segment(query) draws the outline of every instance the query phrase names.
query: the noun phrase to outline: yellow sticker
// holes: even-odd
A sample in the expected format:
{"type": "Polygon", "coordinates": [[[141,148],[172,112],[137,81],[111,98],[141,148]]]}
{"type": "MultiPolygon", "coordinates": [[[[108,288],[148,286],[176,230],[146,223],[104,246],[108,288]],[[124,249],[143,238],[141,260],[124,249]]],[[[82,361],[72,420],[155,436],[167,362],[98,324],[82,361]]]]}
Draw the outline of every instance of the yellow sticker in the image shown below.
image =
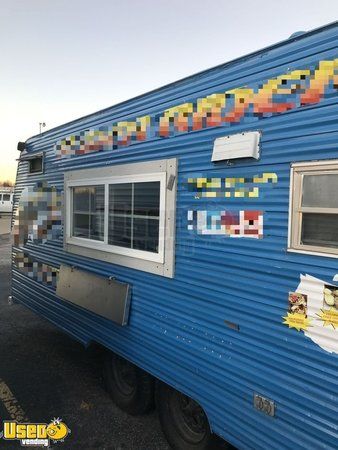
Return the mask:
{"type": "Polygon", "coordinates": [[[338,310],[334,308],[331,308],[327,310],[321,309],[321,313],[317,314],[323,322],[323,326],[329,326],[331,325],[335,330],[337,326],[338,328],[338,310]]]}
{"type": "Polygon", "coordinates": [[[311,326],[310,321],[304,314],[296,313],[287,313],[287,316],[283,316],[283,320],[284,318],[285,320],[283,323],[289,326],[289,328],[294,328],[298,330],[298,331],[303,330],[307,330],[308,327],[311,326]]]}

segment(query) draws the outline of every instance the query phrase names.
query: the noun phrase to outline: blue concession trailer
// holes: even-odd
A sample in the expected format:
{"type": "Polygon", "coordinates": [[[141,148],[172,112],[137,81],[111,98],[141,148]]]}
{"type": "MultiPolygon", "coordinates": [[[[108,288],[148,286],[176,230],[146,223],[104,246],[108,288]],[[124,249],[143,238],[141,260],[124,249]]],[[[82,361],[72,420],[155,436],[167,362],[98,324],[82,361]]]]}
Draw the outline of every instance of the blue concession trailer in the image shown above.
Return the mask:
{"type": "Polygon", "coordinates": [[[338,105],[338,29],[337,22],[307,33],[298,33],[280,43],[55,128],[17,144],[20,153],[14,199],[12,298],[44,317],[87,346],[97,344],[107,349],[104,369],[107,388],[118,406],[132,414],[144,413],[157,405],[162,426],[172,448],[183,450],[210,448],[215,434],[240,449],[338,449],[338,425],[338,105]]]}

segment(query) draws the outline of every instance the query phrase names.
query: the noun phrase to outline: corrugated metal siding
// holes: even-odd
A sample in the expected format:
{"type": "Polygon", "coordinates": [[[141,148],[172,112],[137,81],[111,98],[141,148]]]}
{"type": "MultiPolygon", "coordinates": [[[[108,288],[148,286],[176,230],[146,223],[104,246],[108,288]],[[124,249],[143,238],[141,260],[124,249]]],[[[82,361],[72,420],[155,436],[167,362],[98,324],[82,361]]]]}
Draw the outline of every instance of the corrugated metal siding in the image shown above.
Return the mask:
{"type": "Polygon", "coordinates": [[[26,244],[25,250],[38,260],[57,267],[62,263],[75,265],[101,275],[115,275],[118,280],[129,282],[133,287],[130,323],[123,328],[60,300],[52,288],[37,283],[14,269],[13,276],[13,297],[50,320],[85,344],[95,340],[116,351],[199,401],[207,413],[213,430],[240,448],[267,449],[334,449],[338,447],[337,400],[338,383],[337,356],[324,351],[302,333],[287,328],[282,322],[286,313],[288,292],[297,289],[300,273],[307,273],[330,282],[338,270],[337,259],[286,253],[287,241],[290,161],[337,158],[338,119],[337,98],[324,99],[320,104],[290,111],[281,115],[231,126],[231,132],[262,129],[262,159],[256,162],[241,161],[231,168],[221,163],[216,167],[210,162],[213,142],[216,137],[224,135],[228,127],[219,127],[185,134],[171,138],[136,144],[124,149],[62,160],[55,158],[53,145],[57,139],[91,126],[161,111],[168,107],[211,93],[265,80],[291,69],[300,68],[337,55],[337,25],[249,57],[211,70],[51,131],[29,140],[29,150],[42,150],[46,152],[44,176],[27,176],[27,162],[19,163],[15,200],[16,204],[23,187],[43,179],[62,189],[64,170],[174,157],[179,159],[177,206],[176,261],[175,278],[171,280],[144,272],[64,253],[62,239],[41,245],[26,244]],[[249,176],[259,172],[276,172],[279,183],[254,200],[232,198],[223,203],[215,202],[215,208],[241,209],[246,207],[264,211],[264,239],[223,239],[192,235],[186,229],[187,210],[212,204],[212,199],[196,200],[184,187],[187,178],[205,174],[217,176],[249,176]],[[274,400],[277,406],[276,418],[267,417],[253,408],[254,391],[274,400]],[[231,330],[224,324],[224,320],[239,324],[240,331],[231,330]]]}

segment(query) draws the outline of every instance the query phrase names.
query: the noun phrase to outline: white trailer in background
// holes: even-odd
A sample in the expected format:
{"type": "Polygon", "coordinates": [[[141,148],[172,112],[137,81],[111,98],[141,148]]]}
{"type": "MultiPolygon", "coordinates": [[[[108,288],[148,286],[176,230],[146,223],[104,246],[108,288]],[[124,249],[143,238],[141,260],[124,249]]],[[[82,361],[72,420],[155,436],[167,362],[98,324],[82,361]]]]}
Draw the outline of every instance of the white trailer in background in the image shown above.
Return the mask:
{"type": "Polygon", "coordinates": [[[13,201],[13,196],[14,194],[12,188],[8,187],[0,187],[0,216],[3,214],[10,214],[12,213],[13,201]]]}

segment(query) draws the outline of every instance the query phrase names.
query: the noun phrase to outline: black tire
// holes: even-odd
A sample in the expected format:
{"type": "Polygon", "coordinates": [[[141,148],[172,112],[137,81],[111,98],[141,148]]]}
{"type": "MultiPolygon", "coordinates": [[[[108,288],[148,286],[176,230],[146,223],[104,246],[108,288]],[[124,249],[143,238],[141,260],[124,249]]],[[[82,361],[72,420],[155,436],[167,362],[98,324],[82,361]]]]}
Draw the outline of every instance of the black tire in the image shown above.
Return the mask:
{"type": "Polygon", "coordinates": [[[212,434],[206,415],[198,403],[167,385],[161,382],[157,382],[155,398],[162,430],[173,450],[203,450],[210,449],[214,450],[220,447],[218,445],[223,445],[216,436],[212,434]]]}
{"type": "Polygon", "coordinates": [[[154,408],[154,380],[152,376],[125,359],[111,352],[107,352],[104,363],[104,379],[106,388],[115,404],[122,410],[132,415],[140,415],[148,412],[154,408]]]}

